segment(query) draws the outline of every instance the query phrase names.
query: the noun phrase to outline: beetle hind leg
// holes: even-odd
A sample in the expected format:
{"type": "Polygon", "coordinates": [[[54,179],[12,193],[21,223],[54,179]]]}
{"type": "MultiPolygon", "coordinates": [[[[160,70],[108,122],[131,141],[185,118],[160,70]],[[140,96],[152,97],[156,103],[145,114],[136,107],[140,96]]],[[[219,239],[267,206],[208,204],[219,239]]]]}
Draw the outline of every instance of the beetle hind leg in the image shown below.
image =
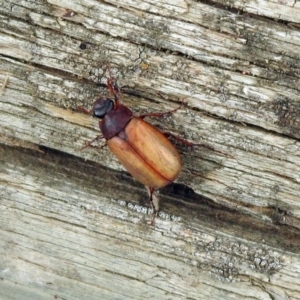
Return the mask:
{"type": "Polygon", "coordinates": [[[222,151],[216,149],[212,146],[208,144],[204,143],[197,143],[191,142],[185,139],[173,134],[169,132],[164,132],[164,135],[168,138],[174,139],[174,140],[180,144],[185,146],[189,148],[198,147],[202,147],[210,150],[221,154],[222,155],[229,157],[234,157],[229,154],[222,151]]]}
{"type": "Polygon", "coordinates": [[[157,214],[159,210],[159,199],[154,193],[154,188],[152,187],[146,187],[147,191],[148,191],[150,203],[153,210],[152,216],[150,224],[152,226],[154,226],[154,222],[157,214]]]}

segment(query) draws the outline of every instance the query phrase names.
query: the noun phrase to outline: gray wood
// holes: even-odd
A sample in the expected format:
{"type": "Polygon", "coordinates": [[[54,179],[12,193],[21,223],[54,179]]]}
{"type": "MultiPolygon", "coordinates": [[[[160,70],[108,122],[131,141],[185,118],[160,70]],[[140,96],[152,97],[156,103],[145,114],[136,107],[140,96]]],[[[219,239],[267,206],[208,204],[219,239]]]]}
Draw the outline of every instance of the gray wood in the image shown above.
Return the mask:
{"type": "Polygon", "coordinates": [[[145,299],[155,297],[161,299],[300,299],[299,280],[300,153],[299,148],[299,55],[300,51],[299,4],[292,2],[234,2],[229,9],[224,2],[212,5],[191,1],[53,1],[41,2],[0,0],[0,143],[1,158],[0,187],[1,196],[0,241],[0,299],[145,299]],[[122,101],[138,114],[150,111],[165,111],[175,108],[183,99],[187,104],[170,117],[148,120],[153,124],[196,143],[203,143],[213,148],[195,147],[192,151],[178,145],[183,162],[183,169],[176,183],[159,191],[161,211],[153,227],[149,226],[151,214],[145,188],[129,176],[108,149],[80,148],[99,133],[98,121],[75,110],[79,106],[90,108],[95,98],[107,93],[105,85],[107,75],[103,70],[109,61],[113,75],[122,89],[122,101]]]}

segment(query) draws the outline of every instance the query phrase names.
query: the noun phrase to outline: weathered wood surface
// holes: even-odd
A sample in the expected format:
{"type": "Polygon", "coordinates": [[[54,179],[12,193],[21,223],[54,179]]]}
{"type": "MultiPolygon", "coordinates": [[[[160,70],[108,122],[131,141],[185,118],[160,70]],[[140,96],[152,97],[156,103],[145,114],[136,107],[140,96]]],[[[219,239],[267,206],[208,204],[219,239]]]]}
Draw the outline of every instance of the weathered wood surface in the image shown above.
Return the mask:
{"type": "Polygon", "coordinates": [[[8,299],[145,299],[154,297],[161,299],[300,299],[300,260],[299,256],[300,232],[300,150],[299,58],[300,48],[300,4],[293,1],[213,2],[205,4],[193,1],[82,1],[0,1],[0,81],[2,85],[0,100],[0,184],[1,199],[0,238],[0,297],[8,299]],[[122,100],[137,113],[148,111],[164,111],[175,107],[182,98],[188,104],[174,115],[152,122],[192,141],[205,143],[230,155],[224,155],[209,149],[197,148],[191,151],[178,147],[185,164],[177,183],[160,191],[162,213],[153,228],[148,225],[150,216],[146,214],[147,200],[146,190],[126,173],[107,149],[100,151],[90,148],[79,152],[81,146],[99,133],[97,121],[76,111],[76,106],[90,107],[96,97],[106,92],[102,67],[109,62],[122,90],[122,100]]]}

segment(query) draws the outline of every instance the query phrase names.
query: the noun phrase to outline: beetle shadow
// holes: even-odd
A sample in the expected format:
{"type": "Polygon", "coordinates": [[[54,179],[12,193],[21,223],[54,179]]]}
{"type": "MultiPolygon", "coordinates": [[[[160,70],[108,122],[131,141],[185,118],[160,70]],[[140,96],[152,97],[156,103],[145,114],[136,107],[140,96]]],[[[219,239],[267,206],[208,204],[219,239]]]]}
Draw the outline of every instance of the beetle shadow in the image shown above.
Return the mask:
{"type": "Polygon", "coordinates": [[[171,198],[172,203],[176,206],[180,206],[185,203],[186,204],[199,204],[208,206],[212,207],[215,206],[213,200],[209,198],[199,194],[195,193],[195,191],[190,187],[184,184],[176,183],[171,183],[165,187],[161,189],[160,188],[160,193],[161,197],[167,198],[171,198]]]}
{"type": "Polygon", "coordinates": [[[193,189],[188,186],[184,184],[176,183],[172,183],[167,186],[161,189],[160,190],[160,195],[159,195],[161,202],[160,208],[169,214],[173,214],[183,216],[189,216],[189,218],[202,220],[203,221],[211,222],[211,219],[216,224],[225,216],[240,215],[240,212],[236,210],[221,204],[212,199],[197,193],[193,189]]]}

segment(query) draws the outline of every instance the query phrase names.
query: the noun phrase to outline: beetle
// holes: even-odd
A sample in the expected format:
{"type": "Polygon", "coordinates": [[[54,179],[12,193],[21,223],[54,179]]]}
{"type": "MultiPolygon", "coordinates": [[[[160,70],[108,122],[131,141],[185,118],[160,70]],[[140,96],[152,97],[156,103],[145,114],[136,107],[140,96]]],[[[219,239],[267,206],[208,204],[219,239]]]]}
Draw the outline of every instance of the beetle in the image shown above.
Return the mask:
{"type": "Polygon", "coordinates": [[[162,113],[150,113],[140,116],[134,116],[131,110],[126,106],[120,103],[119,96],[119,90],[113,82],[110,73],[110,77],[107,81],[107,87],[114,96],[114,100],[107,97],[100,97],[94,102],[91,110],[87,110],[79,106],[77,109],[87,114],[91,114],[95,117],[99,118],[99,126],[102,134],[96,137],[85,146],[83,148],[90,146],[95,140],[104,138],[108,147],[128,172],[138,181],[149,188],[150,202],[153,209],[152,225],[159,208],[153,202],[153,194],[155,189],[161,188],[173,182],[178,176],[181,170],[182,166],[180,155],[174,146],[163,132],[144,120],[145,117],[162,116],[162,115],[172,113],[181,107],[183,104],[176,108],[170,111],[162,113]]]}

